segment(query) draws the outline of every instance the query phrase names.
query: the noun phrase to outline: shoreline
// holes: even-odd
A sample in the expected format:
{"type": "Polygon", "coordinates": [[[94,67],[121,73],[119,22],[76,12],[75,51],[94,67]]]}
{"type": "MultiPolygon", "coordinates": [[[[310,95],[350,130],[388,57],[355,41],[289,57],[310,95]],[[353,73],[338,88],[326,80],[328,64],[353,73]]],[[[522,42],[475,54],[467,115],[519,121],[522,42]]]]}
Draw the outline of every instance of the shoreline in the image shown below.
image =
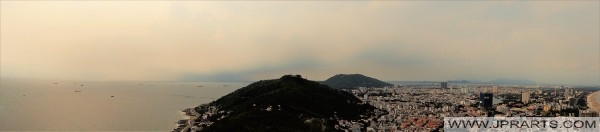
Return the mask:
{"type": "Polygon", "coordinates": [[[593,111],[599,112],[600,108],[600,102],[598,102],[596,96],[597,98],[600,94],[600,91],[595,91],[597,92],[592,93],[587,96],[587,101],[586,99],[589,108],[587,109],[595,110],[593,111]]]}
{"type": "Polygon", "coordinates": [[[195,111],[193,107],[192,108],[188,108],[181,110],[181,114],[183,118],[177,122],[175,122],[175,124],[176,128],[172,130],[173,132],[190,131],[195,132],[197,128],[195,127],[194,126],[195,121],[199,116],[199,114],[195,111]]]}

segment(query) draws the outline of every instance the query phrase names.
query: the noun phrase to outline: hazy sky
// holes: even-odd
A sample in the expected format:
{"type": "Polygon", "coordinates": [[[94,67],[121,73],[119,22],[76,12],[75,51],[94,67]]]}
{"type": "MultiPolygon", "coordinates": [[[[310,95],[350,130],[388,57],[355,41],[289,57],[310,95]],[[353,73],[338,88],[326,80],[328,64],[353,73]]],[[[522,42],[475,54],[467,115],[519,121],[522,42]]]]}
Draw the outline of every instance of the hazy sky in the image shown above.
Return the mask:
{"type": "Polygon", "coordinates": [[[339,73],[360,73],[384,80],[441,80],[470,79],[489,80],[501,78],[514,79],[529,79],[540,83],[563,84],[600,84],[600,1],[559,2],[414,2],[410,1],[330,2],[311,1],[307,2],[280,2],[262,1],[258,2],[154,1],[123,2],[109,1],[80,2],[72,1],[1,1],[0,31],[0,68],[2,77],[107,81],[130,80],[255,80],[277,78],[284,74],[301,74],[311,80],[322,80],[339,73]]]}

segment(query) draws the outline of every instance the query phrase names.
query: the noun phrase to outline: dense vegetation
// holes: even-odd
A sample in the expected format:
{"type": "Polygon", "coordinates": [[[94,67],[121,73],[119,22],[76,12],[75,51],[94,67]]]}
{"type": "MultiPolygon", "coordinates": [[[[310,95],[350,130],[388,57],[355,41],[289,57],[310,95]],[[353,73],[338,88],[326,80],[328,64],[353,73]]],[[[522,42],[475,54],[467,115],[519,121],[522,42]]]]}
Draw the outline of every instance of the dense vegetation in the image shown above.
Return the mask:
{"type": "Polygon", "coordinates": [[[314,81],[310,81],[303,78],[299,75],[287,75],[278,79],[258,81],[224,96],[221,98],[208,104],[208,106],[216,106],[221,112],[213,117],[217,117],[210,120],[215,122],[204,130],[209,131],[331,131],[337,119],[356,120],[360,119],[362,115],[371,115],[374,107],[370,105],[362,104],[360,100],[351,94],[341,90],[331,88],[314,81]]]}
{"type": "Polygon", "coordinates": [[[322,82],[322,83],[334,88],[338,88],[345,89],[361,87],[378,87],[393,86],[393,84],[381,81],[377,79],[365,76],[361,74],[338,74],[322,82]]]}

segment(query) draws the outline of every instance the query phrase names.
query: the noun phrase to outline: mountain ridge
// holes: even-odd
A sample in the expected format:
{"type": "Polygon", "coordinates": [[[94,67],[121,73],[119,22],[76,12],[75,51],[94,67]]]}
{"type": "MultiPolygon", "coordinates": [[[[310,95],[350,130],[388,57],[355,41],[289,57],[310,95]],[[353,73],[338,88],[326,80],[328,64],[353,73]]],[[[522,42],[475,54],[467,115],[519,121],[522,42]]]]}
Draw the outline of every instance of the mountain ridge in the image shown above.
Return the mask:
{"type": "Polygon", "coordinates": [[[333,88],[346,89],[348,89],[360,87],[379,87],[394,86],[394,85],[377,79],[360,74],[338,74],[331,77],[326,80],[321,82],[321,83],[329,86],[333,88]]]}
{"type": "Polygon", "coordinates": [[[278,79],[264,80],[255,82],[226,95],[206,105],[202,105],[196,108],[199,113],[209,112],[212,106],[218,112],[207,119],[214,123],[206,127],[205,131],[323,131],[321,130],[330,131],[334,129],[333,125],[336,123],[336,119],[353,120],[359,120],[364,116],[371,115],[374,107],[367,104],[363,104],[361,100],[349,93],[339,89],[335,89],[317,82],[304,79],[299,75],[286,75],[278,79]]]}

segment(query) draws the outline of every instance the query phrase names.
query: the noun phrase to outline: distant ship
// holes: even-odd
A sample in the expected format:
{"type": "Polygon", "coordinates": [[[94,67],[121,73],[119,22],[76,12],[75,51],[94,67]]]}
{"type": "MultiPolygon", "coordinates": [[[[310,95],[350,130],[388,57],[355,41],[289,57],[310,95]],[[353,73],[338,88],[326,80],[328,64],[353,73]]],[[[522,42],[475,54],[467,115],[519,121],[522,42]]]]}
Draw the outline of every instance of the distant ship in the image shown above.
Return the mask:
{"type": "Polygon", "coordinates": [[[75,90],[75,92],[81,92],[81,90],[75,90]]]}
{"type": "Polygon", "coordinates": [[[200,86],[196,86],[199,87],[204,87],[202,85],[198,85],[200,86]]]}

